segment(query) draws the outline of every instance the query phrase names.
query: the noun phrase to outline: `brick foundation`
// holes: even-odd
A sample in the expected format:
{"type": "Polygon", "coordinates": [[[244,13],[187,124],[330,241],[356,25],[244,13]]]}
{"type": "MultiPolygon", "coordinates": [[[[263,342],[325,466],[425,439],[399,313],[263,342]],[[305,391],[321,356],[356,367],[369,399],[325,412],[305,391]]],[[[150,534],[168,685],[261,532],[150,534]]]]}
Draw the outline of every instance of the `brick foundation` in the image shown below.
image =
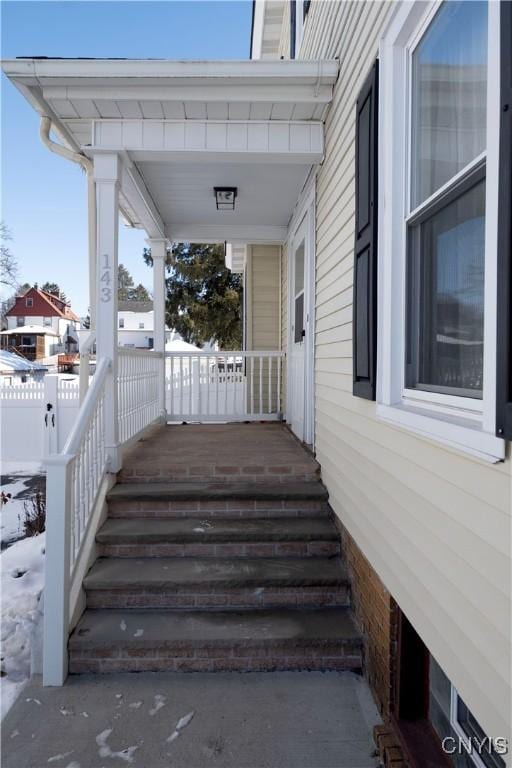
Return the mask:
{"type": "Polygon", "coordinates": [[[364,634],[365,673],[382,717],[386,718],[390,713],[392,705],[394,680],[394,661],[396,653],[397,627],[396,607],[393,599],[370,564],[346,529],[338,523],[341,531],[342,549],[351,580],[353,608],[358,622],[364,634]]]}
{"type": "Polygon", "coordinates": [[[363,673],[367,679],[384,723],[374,729],[374,737],[381,763],[384,768],[408,768],[408,763],[402,750],[400,742],[390,716],[393,710],[397,659],[398,607],[373,568],[343,525],[337,520],[337,524],[341,534],[342,548],[351,581],[352,605],[356,618],[363,635],[363,673]]]}

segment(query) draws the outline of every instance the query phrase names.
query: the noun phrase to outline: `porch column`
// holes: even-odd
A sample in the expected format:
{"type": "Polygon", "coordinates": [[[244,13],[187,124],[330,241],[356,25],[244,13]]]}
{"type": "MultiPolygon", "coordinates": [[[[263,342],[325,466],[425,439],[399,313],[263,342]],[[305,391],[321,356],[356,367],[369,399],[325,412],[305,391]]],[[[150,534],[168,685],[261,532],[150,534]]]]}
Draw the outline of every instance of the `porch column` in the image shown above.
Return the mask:
{"type": "Polygon", "coordinates": [[[162,358],[159,385],[159,410],[162,423],[166,423],[167,419],[167,415],[165,397],[165,374],[166,370],[165,351],[165,300],[166,296],[165,275],[165,268],[167,239],[151,238],[147,240],[151,248],[151,253],[153,261],[153,296],[154,318],[154,348],[156,352],[162,353],[162,358]]]}
{"type": "Polygon", "coordinates": [[[97,219],[96,278],[96,355],[98,361],[104,358],[111,360],[111,365],[106,382],[105,399],[105,437],[109,472],[116,473],[121,467],[121,455],[119,441],[118,418],[118,397],[117,380],[118,362],[117,313],[118,303],[117,294],[118,272],[118,234],[119,216],[118,203],[120,168],[120,158],[115,154],[103,154],[94,156],[94,176],[96,184],[96,215],[97,219]]]}

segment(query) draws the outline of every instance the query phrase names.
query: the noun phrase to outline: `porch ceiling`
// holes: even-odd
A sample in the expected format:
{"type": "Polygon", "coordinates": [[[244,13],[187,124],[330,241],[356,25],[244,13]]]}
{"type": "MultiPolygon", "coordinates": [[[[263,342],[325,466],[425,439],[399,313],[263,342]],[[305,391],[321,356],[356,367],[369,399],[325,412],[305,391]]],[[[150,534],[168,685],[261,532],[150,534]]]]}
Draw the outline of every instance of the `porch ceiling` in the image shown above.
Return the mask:
{"type": "Polygon", "coordinates": [[[149,235],[180,239],[279,242],[284,239],[293,208],[312,165],[323,159],[323,122],[338,72],[338,61],[284,61],[262,60],[206,62],[127,60],[18,59],[3,61],[3,70],[38,112],[52,118],[53,129],[67,146],[93,156],[97,152],[118,152],[122,157],[121,204],[134,226],[144,227],[149,235]],[[217,212],[213,195],[213,186],[236,186],[238,190],[235,212],[217,212]]]}

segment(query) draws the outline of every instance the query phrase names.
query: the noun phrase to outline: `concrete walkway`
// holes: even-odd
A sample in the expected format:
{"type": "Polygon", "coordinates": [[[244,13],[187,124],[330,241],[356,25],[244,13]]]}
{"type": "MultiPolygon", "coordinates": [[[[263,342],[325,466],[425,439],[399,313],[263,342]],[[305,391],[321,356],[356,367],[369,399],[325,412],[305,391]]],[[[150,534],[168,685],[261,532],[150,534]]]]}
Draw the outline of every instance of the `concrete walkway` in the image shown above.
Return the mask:
{"type": "Polygon", "coordinates": [[[135,674],[100,676],[71,676],[64,688],[43,688],[36,679],[26,687],[2,724],[2,768],[112,768],[131,765],[143,768],[202,768],[208,766],[227,768],[373,768],[377,765],[371,731],[378,718],[366,683],[353,673],[292,673],[263,674],[218,673],[214,674],[135,674]]]}

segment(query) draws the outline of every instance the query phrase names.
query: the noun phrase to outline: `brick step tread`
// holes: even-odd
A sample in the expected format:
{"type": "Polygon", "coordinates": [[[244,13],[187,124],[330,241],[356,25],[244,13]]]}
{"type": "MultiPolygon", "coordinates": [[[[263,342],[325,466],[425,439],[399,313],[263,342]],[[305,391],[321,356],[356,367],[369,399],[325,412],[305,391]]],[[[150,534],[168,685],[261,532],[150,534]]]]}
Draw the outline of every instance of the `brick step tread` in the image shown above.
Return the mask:
{"type": "Polygon", "coordinates": [[[288,645],[295,649],[310,647],[344,645],[357,650],[361,645],[362,639],[353,617],[352,611],[347,607],[313,609],[287,608],[264,610],[200,611],[161,611],[86,610],[70,638],[69,644],[70,652],[79,656],[85,651],[87,655],[116,648],[142,653],[153,648],[172,649],[230,648],[234,646],[243,646],[244,654],[248,648],[272,647],[288,645]]]}
{"type": "Polygon", "coordinates": [[[110,591],[133,590],[153,590],[201,588],[239,588],[311,586],[343,586],[349,584],[348,574],[340,557],[326,558],[321,557],[309,558],[197,558],[193,557],[159,558],[107,558],[98,558],[83,581],[86,590],[106,590],[110,591]]]}
{"type": "Polygon", "coordinates": [[[195,501],[250,500],[260,501],[267,500],[297,501],[304,500],[327,500],[328,492],[324,485],[318,480],[304,481],[258,482],[170,482],[118,483],[107,494],[107,500],[168,501],[195,501]]]}
{"type": "Polygon", "coordinates": [[[328,518],[314,517],[249,518],[222,518],[205,516],[202,520],[187,517],[171,518],[109,518],[97,533],[96,539],[100,544],[131,545],[142,545],[160,543],[172,544],[191,543],[198,544],[202,543],[269,542],[295,542],[338,541],[339,534],[333,521],[328,518]]]}

